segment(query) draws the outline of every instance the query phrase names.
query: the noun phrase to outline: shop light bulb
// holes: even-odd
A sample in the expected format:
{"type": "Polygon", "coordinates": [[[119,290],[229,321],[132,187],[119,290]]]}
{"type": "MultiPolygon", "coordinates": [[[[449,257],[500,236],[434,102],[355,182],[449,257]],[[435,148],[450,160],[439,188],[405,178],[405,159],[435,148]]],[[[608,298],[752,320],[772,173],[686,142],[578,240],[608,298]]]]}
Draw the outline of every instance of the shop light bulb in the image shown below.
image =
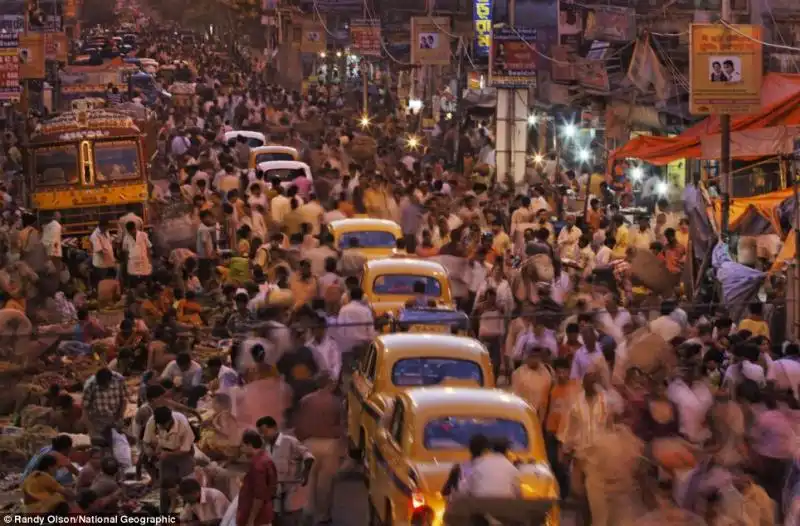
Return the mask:
{"type": "Polygon", "coordinates": [[[360,122],[361,127],[364,128],[368,127],[370,123],[370,118],[366,115],[365,115],[361,117],[360,122]]]}
{"type": "Polygon", "coordinates": [[[544,160],[544,156],[538,153],[534,155],[534,162],[537,164],[542,164],[544,160]]]}
{"type": "Polygon", "coordinates": [[[341,58],[342,54],[342,53],[343,52],[339,51],[335,53],[337,58],[341,58]]]}
{"type": "Polygon", "coordinates": [[[578,152],[578,156],[580,161],[585,162],[589,161],[591,157],[591,153],[588,149],[583,149],[578,152]]]}
{"type": "Polygon", "coordinates": [[[656,190],[658,194],[664,196],[668,193],[669,187],[667,183],[665,182],[661,182],[657,184],[656,190]]]}
{"type": "Polygon", "coordinates": [[[326,53],[324,52],[320,52],[319,54],[320,58],[326,58],[326,53]]]}
{"type": "Polygon", "coordinates": [[[527,120],[529,126],[535,126],[538,122],[538,117],[534,114],[530,114],[527,120]]]}
{"type": "Polygon", "coordinates": [[[633,181],[640,181],[643,177],[643,172],[642,168],[638,167],[634,167],[631,171],[631,177],[633,181]]]}
{"type": "Polygon", "coordinates": [[[416,111],[419,111],[422,107],[422,101],[419,99],[410,99],[409,102],[409,109],[416,111]]]}
{"type": "Polygon", "coordinates": [[[419,146],[419,139],[415,136],[410,136],[407,141],[408,148],[415,149],[419,146]]]}
{"type": "Polygon", "coordinates": [[[563,133],[565,137],[570,138],[574,137],[577,131],[576,125],[572,124],[566,124],[563,129],[563,133]]]}

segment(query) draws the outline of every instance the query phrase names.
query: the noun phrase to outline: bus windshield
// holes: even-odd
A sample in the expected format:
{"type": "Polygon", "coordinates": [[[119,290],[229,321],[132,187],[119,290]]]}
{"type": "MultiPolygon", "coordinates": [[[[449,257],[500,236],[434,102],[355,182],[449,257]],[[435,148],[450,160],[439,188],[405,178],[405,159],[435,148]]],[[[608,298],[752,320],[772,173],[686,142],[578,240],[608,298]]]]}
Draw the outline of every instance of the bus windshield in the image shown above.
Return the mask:
{"type": "Polygon", "coordinates": [[[95,173],[98,182],[111,182],[120,180],[140,178],[138,153],[138,149],[135,142],[109,142],[107,143],[97,142],[94,145],[95,159],[95,173]]]}
{"type": "Polygon", "coordinates": [[[78,160],[78,153],[77,146],[73,145],[65,145],[56,147],[36,149],[34,155],[34,170],[37,186],[51,186],[75,184],[79,181],[78,160]]]}

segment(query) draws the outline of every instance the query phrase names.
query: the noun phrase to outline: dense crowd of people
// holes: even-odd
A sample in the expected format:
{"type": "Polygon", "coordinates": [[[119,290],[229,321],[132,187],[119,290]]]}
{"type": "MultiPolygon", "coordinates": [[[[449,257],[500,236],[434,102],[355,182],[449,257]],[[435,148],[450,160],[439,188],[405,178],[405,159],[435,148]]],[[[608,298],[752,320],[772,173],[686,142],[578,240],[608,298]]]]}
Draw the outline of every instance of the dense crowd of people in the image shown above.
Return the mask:
{"type": "MultiPolygon", "coordinates": [[[[341,481],[365,483],[360,451],[348,451],[342,394],[360,354],[382,328],[358,283],[364,257],[335,245],[326,225],[341,218],[368,217],[394,220],[403,229],[392,258],[452,257],[463,262],[463,273],[449,275],[458,308],[470,314],[470,332],[488,348],[498,382],[527,401],[538,415],[563,502],[573,503],[585,525],[634,524],[791,525],[800,520],[796,440],[800,347],[784,338],[782,279],[776,273],[765,286],[770,302],[753,301],[739,320],[725,305],[688,303],[679,284],[655,294],[631,265],[639,252],[671,283],[679,283],[687,258],[689,223],[664,199],[631,219],[618,204],[631,200],[630,188],[612,176],[597,196],[585,195],[594,173],[539,169],[523,187],[510,187],[492,173],[493,134],[481,122],[468,121],[459,134],[446,124],[423,146],[411,149],[405,140],[415,118],[396,109],[389,89],[372,101],[372,122],[366,127],[343,109],[352,95],[344,85],[320,85],[303,94],[268,83],[271,72],[235,49],[217,49],[215,41],[175,44],[171,30],[152,28],[140,34],[140,54],[168,64],[176,60],[198,89],[185,107],[161,100],[151,108],[160,123],[159,152],[166,180],[151,183],[155,222],[185,215],[193,224],[191,249],[158,246],[151,237],[154,229],[132,211],[114,223],[99,222],[85,251],[62,239],[60,215],[30,215],[4,192],[0,325],[22,318],[34,326],[66,326],[52,354],[67,362],[88,356],[101,364],[77,393],[57,384],[42,393],[19,395],[15,411],[22,425],[46,425],[59,434],[29,461],[22,484],[25,512],[114,513],[141,508],[126,482],[143,480],[158,488],[161,513],[181,508],[187,522],[247,525],[362,524],[334,494],[341,481]],[[313,180],[301,174],[288,184],[250,168],[250,148],[243,136],[226,143],[224,134],[236,130],[262,131],[272,142],[293,146],[313,168],[313,180]],[[365,134],[374,138],[374,152],[353,151],[352,144],[365,134]],[[89,434],[93,447],[76,454],[72,435],[89,434]],[[455,140],[465,161],[451,164],[455,140]],[[120,319],[108,322],[107,312],[121,312],[120,319]]],[[[475,436],[469,446],[474,460],[459,466],[442,492],[479,496],[515,471],[495,469],[507,457],[497,437],[475,436]]],[[[7,144],[7,163],[20,152],[13,142],[7,144]]]]}

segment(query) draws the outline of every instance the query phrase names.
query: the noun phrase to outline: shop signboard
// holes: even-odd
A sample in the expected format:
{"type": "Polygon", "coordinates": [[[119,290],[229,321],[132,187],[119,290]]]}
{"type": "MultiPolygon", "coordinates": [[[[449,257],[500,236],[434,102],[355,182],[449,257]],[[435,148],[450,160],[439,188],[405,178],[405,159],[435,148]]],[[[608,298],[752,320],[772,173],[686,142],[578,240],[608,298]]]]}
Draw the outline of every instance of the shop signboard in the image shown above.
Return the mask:
{"type": "Polygon", "coordinates": [[[25,19],[26,23],[26,31],[29,33],[58,33],[63,31],[64,0],[27,0],[27,7],[25,19]]]}
{"type": "Polygon", "coordinates": [[[411,40],[410,44],[412,65],[450,65],[452,53],[451,51],[449,33],[450,29],[450,17],[411,17],[411,40]]]}
{"type": "Polygon", "coordinates": [[[691,48],[690,59],[690,112],[694,114],[756,114],[761,108],[761,89],[763,72],[762,35],[762,26],[748,25],[733,25],[729,27],[717,24],[692,24],[690,35],[691,48]]]}
{"type": "Polygon", "coordinates": [[[304,53],[321,53],[325,51],[327,47],[327,37],[325,28],[321,22],[308,20],[303,22],[302,27],[302,32],[300,46],[300,51],[304,53]]]}
{"type": "Polygon", "coordinates": [[[23,35],[19,35],[19,70],[20,78],[24,80],[41,79],[45,79],[45,60],[44,35],[40,33],[31,33],[23,35]]]}
{"type": "Polygon", "coordinates": [[[591,6],[587,12],[584,34],[584,38],[588,40],[599,40],[609,42],[628,42],[636,38],[635,12],[633,9],[610,6],[591,6]]]}
{"type": "Polygon", "coordinates": [[[503,27],[494,29],[492,41],[492,51],[490,55],[490,85],[499,88],[524,88],[536,84],[537,60],[538,55],[535,50],[537,42],[537,29],[503,27]]]}
{"type": "Polygon", "coordinates": [[[492,18],[493,0],[474,0],[473,12],[473,16],[475,39],[475,55],[479,57],[488,57],[491,49],[492,29],[492,18]]]}
{"type": "Polygon", "coordinates": [[[19,44],[17,34],[0,34],[0,101],[5,102],[16,101],[20,100],[21,95],[21,91],[19,71],[19,44]]]}
{"type": "Polygon", "coordinates": [[[353,19],[350,24],[350,30],[351,50],[359,55],[368,56],[381,56],[382,47],[381,42],[382,36],[381,31],[380,20],[353,19]]]}

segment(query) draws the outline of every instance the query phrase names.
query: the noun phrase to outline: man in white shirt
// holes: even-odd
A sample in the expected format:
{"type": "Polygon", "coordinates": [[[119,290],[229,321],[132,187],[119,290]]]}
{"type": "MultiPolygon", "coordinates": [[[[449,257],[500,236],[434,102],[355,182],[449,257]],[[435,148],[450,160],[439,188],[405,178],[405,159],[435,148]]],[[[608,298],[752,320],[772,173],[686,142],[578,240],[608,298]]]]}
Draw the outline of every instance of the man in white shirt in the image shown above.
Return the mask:
{"type": "Polygon", "coordinates": [[[546,328],[544,324],[533,316],[528,319],[529,326],[528,329],[522,332],[517,338],[512,356],[515,362],[522,362],[530,351],[537,347],[546,349],[550,352],[550,356],[554,358],[558,355],[558,346],[556,337],[554,331],[546,328]]]}
{"type": "Polygon", "coordinates": [[[168,406],[156,407],[146,425],[142,441],[148,455],[158,459],[158,467],[160,478],[160,511],[166,514],[172,509],[170,492],[184,478],[193,473],[194,469],[194,433],[185,415],[172,411],[168,406]]]}
{"type": "Polygon", "coordinates": [[[319,367],[325,369],[334,381],[338,381],[342,368],[342,354],[337,343],[328,334],[327,320],[323,317],[318,317],[312,331],[312,338],[306,342],[306,346],[312,350],[316,361],[319,367]]]}
{"type": "Polygon", "coordinates": [[[459,488],[459,492],[476,498],[506,498],[511,499],[520,497],[520,472],[507,457],[508,443],[504,440],[498,440],[491,450],[476,459],[472,465],[472,469],[464,481],[463,488],[459,488]]]}
{"type": "Polygon", "coordinates": [[[42,228],[42,240],[47,256],[54,260],[60,260],[62,256],[62,227],[59,221],[61,217],[59,212],[55,211],[48,222],[42,228]]]}
{"type": "Polygon", "coordinates": [[[189,353],[183,352],[177,355],[175,360],[168,363],[161,374],[161,378],[172,380],[179,389],[188,397],[187,404],[193,408],[197,407],[197,402],[205,393],[205,389],[201,386],[203,370],[199,363],[191,359],[189,353]]]}
{"type": "Polygon", "coordinates": [[[342,354],[352,352],[355,347],[365,344],[369,344],[376,335],[374,324],[374,318],[372,310],[363,300],[363,289],[356,287],[350,291],[350,301],[340,309],[337,321],[337,339],[341,344],[342,354]]]}
{"type": "Polygon", "coordinates": [[[213,524],[218,523],[222,520],[230,504],[228,498],[219,490],[209,487],[201,487],[200,483],[194,478],[187,478],[179,482],[178,493],[185,504],[184,508],[181,514],[181,521],[185,523],[213,524]]]}
{"type": "MultiPolygon", "coordinates": [[[[584,344],[574,355],[570,377],[573,380],[583,380],[584,376],[590,373],[595,373],[602,378],[604,373],[608,373],[608,366],[603,355],[601,344],[597,340],[597,335],[593,327],[585,327],[581,333],[584,344]]],[[[605,374],[606,379],[609,374],[605,374]]]]}
{"type": "Polygon", "coordinates": [[[579,250],[578,243],[582,235],[582,231],[575,225],[576,217],[573,213],[566,216],[566,223],[559,233],[557,240],[558,253],[561,259],[568,259],[574,261],[578,260],[578,254],[579,250]]]}
{"type": "Polygon", "coordinates": [[[696,445],[701,445],[711,437],[711,432],[706,424],[707,415],[714,402],[713,396],[707,385],[701,381],[696,381],[690,376],[685,379],[681,378],[674,379],[667,388],[667,398],[677,406],[680,426],[680,433],[689,441],[696,445]]]}
{"type": "Polygon", "coordinates": [[[94,271],[92,277],[93,285],[96,286],[98,282],[106,277],[108,270],[116,267],[116,260],[114,254],[112,239],[108,231],[108,219],[101,219],[97,227],[91,235],[90,240],[92,252],[92,266],[94,271]]]}

